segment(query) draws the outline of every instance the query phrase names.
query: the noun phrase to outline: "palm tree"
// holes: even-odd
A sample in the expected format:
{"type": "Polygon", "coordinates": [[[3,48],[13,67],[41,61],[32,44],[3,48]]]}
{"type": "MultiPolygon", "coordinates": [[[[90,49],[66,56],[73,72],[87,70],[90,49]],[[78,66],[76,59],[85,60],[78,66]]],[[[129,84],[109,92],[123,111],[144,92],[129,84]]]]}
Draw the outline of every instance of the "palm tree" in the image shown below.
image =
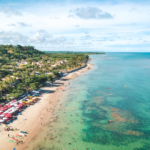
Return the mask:
{"type": "Polygon", "coordinates": [[[2,82],[1,80],[0,83],[0,93],[1,91],[0,97],[2,97],[2,92],[4,89],[2,82]]]}
{"type": "Polygon", "coordinates": [[[6,81],[3,82],[3,87],[4,89],[2,90],[8,90],[9,88],[9,83],[6,81]]]}
{"type": "MultiPolygon", "coordinates": [[[[2,97],[2,91],[4,91],[8,89],[8,83],[6,81],[2,82],[0,80],[0,86],[1,96],[0,97],[2,97]]],[[[6,97],[5,96],[5,98],[6,98],[6,97]]]]}

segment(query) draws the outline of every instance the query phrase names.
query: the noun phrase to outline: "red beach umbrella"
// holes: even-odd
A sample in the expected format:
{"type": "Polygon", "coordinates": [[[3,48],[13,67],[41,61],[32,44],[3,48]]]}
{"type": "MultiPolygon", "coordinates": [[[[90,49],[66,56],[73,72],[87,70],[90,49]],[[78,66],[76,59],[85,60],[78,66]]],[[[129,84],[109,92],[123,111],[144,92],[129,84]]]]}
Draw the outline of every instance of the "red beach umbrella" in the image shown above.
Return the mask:
{"type": "Polygon", "coordinates": [[[12,115],[11,114],[7,114],[7,118],[12,118],[12,115]]]}

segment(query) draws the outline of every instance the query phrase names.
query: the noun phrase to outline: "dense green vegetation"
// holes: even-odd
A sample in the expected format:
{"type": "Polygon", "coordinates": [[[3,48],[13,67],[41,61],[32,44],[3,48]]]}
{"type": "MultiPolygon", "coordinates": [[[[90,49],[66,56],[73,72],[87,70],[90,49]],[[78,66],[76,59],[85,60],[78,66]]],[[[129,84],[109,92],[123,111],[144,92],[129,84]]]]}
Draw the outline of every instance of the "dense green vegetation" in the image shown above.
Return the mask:
{"type": "Polygon", "coordinates": [[[85,65],[85,64],[88,59],[88,54],[82,53],[47,53],[37,50],[32,46],[23,46],[19,45],[15,46],[11,45],[0,45],[0,98],[10,99],[10,97],[14,97],[16,98],[23,94],[28,92],[29,91],[38,89],[45,81],[49,81],[53,82],[54,79],[60,76],[60,72],[65,72],[70,70],[71,69],[79,67],[85,65]]]}

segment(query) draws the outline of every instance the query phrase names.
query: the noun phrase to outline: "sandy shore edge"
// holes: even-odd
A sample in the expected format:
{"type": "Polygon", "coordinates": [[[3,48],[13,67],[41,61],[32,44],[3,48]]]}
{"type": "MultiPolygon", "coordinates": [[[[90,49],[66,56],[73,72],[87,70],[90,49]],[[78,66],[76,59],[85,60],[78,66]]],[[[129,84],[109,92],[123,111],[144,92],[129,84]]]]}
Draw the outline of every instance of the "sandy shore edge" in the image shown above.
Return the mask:
{"type": "Polygon", "coordinates": [[[19,131],[4,131],[2,126],[0,126],[0,150],[13,150],[13,148],[16,148],[16,150],[23,150],[27,147],[29,143],[38,133],[42,128],[42,127],[49,119],[53,114],[52,110],[49,109],[50,107],[53,108],[60,95],[62,95],[63,90],[60,90],[67,81],[66,79],[70,79],[74,78],[79,75],[88,70],[92,68],[92,66],[91,64],[87,64],[87,66],[71,73],[70,73],[66,76],[56,81],[53,87],[44,87],[41,89],[45,91],[40,98],[40,100],[36,103],[35,104],[30,106],[25,110],[23,111],[22,115],[18,115],[18,119],[13,122],[14,123],[9,124],[9,126],[15,128],[19,129],[19,131]],[[29,134],[24,138],[22,140],[24,143],[18,146],[17,147],[16,143],[11,143],[7,141],[12,139],[10,137],[14,136],[19,133],[20,130],[28,132],[29,134]],[[8,138],[8,133],[11,136],[9,137],[8,138]],[[61,80],[64,79],[66,80],[61,80]]]}

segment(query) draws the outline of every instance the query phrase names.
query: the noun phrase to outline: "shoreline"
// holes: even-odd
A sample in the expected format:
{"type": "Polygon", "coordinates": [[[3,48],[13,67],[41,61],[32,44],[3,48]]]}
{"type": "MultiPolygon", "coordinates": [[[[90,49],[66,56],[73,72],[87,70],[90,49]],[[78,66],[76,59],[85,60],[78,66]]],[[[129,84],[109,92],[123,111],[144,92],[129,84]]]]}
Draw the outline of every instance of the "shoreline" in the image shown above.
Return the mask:
{"type": "MultiPolygon", "coordinates": [[[[92,64],[91,66],[89,63],[84,67],[79,68],[81,69],[75,69],[77,70],[73,71],[66,76],[61,78],[57,80],[56,79],[53,87],[41,87],[42,91],[45,91],[40,98],[40,100],[36,103],[33,105],[32,105],[23,111],[22,115],[18,115],[18,119],[16,120],[12,123],[7,126],[11,127],[16,128],[20,130],[25,131],[29,133],[23,140],[24,143],[18,146],[16,143],[11,143],[7,141],[11,139],[10,137],[15,136],[15,135],[19,133],[19,131],[4,131],[3,127],[1,125],[0,128],[0,149],[3,150],[10,150],[16,147],[16,150],[22,150],[26,148],[34,137],[37,135],[42,128],[43,125],[47,123],[50,118],[50,117],[54,116],[53,112],[58,99],[63,93],[63,92],[61,89],[68,80],[74,78],[79,75],[88,70],[92,68],[92,64]],[[9,137],[8,138],[8,134],[11,136],[9,137]],[[58,88],[59,86],[59,90],[58,88]]],[[[57,109],[55,110],[56,112],[57,110],[57,109]]]]}

